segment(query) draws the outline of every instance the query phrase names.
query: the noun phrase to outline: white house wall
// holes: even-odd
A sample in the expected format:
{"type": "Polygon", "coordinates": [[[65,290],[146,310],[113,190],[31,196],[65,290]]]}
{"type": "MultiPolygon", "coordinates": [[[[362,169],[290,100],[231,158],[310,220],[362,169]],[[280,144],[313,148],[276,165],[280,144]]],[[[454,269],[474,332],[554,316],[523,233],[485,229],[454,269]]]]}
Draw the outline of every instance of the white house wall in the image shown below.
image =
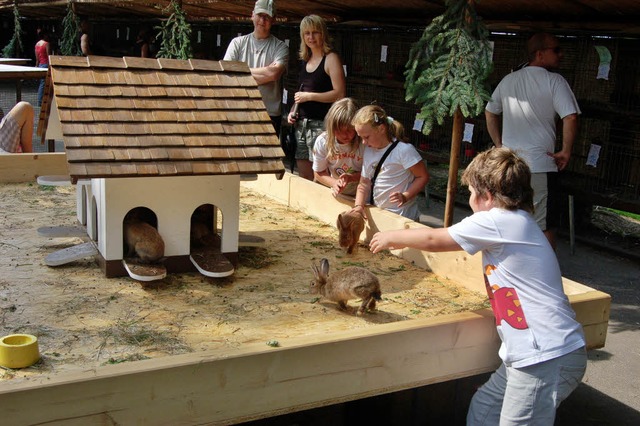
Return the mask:
{"type": "Polygon", "coordinates": [[[202,204],[212,204],[222,211],[222,238],[221,249],[223,253],[238,251],[239,218],[239,195],[240,175],[226,175],[224,176],[198,176],[92,179],[92,192],[97,203],[98,225],[98,249],[106,261],[123,259],[123,219],[130,210],[137,207],[146,207],[153,211],[157,218],[158,231],[165,242],[165,256],[173,256],[188,255],[190,251],[190,221],[193,211],[202,204]]]}

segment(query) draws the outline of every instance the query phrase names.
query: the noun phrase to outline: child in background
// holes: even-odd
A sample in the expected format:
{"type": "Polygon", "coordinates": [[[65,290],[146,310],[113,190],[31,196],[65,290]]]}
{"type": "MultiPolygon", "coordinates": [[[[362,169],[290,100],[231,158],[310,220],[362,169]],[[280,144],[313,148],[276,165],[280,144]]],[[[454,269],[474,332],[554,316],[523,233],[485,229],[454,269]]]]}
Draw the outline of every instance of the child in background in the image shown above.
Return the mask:
{"type": "Polygon", "coordinates": [[[356,194],[355,204],[352,211],[357,211],[365,217],[364,206],[372,200],[374,205],[416,221],[419,217],[419,212],[416,197],[423,190],[429,179],[429,175],[422,158],[413,145],[400,141],[404,133],[404,128],[399,122],[388,116],[384,110],[378,105],[369,105],[358,110],[352,122],[358,134],[366,146],[365,150],[361,175],[356,194]],[[388,148],[391,150],[382,163],[377,176],[375,176],[377,167],[388,148]]]}
{"type": "MultiPolygon", "coordinates": [[[[36,43],[35,48],[36,67],[45,69],[49,67],[49,57],[51,54],[51,47],[49,39],[49,34],[48,30],[42,28],[39,33],[40,40],[36,43]]],[[[41,106],[44,94],[45,79],[40,79],[37,95],[37,105],[41,106]]]]}
{"type": "Polygon", "coordinates": [[[0,154],[13,153],[31,153],[33,150],[32,145],[34,117],[34,109],[32,105],[25,101],[21,101],[14,106],[0,121],[0,154]]]}
{"type": "Polygon", "coordinates": [[[358,109],[352,98],[343,98],[332,105],[325,118],[326,131],[319,135],[315,142],[313,153],[313,168],[315,181],[331,188],[333,196],[336,197],[340,194],[354,197],[360,177],[362,166],[364,147],[356,133],[355,129],[351,123],[358,109]]]}
{"type": "Polygon", "coordinates": [[[409,247],[431,252],[463,250],[472,255],[481,250],[486,290],[495,316],[498,333],[502,341],[499,353],[503,363],[473,397],[467,417],[467,425],[495,425],[499,424],[520,425],[553,425],[557,407],[579,384],[585,372],[587,359],[583,332],[563,290],[561,273],[554,251],[533,218],[533,191],[530,183],[531,173],[526,163],[507,147],[483,152],[474,159],[464,172],[462,182],[468,186],[471,193],[469,203],[475,214],[448,228],[434,229],[427,228],[381,232],[374,235],[370,243],[370,250],[375,253],[382,250],[409,247]]]}

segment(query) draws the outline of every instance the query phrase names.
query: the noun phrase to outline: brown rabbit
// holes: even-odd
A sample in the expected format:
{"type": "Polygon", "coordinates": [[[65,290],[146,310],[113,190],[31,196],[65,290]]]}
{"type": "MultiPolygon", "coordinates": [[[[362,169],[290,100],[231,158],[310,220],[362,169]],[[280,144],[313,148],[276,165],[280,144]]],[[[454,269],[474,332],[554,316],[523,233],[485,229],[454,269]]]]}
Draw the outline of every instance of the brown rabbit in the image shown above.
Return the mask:
{"type": "Polygon", "coordinates": [[[337,226],[339,233],[339,245],[349,254],[353,253],[354,249],[356,249],[361,234],[364,229],[364,219],[361,214],[353,212],[354,213],[344,212],[338,215],[336,227],[337,226]]]}
{"type": "Polygon", "coordinates": [[[137,257],[141,263],[154,263],[159,261],[164,255],[165,244],[162,238],[155,227],[146,222],[136,218],[127,218],[124,222],[124,241],[127,252],[127,257],[137,257]]]}
{"type": "Polygon", "coordinates": [[[193,212],[191,219],[191,226],[190,237],[191,247],[213,247],[216,242],[216,238],[212,229],[213,225],[213,206],[209,205],[201,205],[193,212]]]}
{"type": "Polygon", "coordinates": [[[338,303],[341,310],[348,310],[347,302],[349,299],[360,298],[362,302],[357,312],[358,315],[363,314],[366,309],[372,310],[375,309],[376,301],[381,299],[380,283],[376,275],[364,268],[352,266],[339,271],[329,276],[329,261],[323,258],[320,262],[319,268],[313,263],[312,267],[315,277],[310,286],[310,291],[313,295],[318,293],[330,300],[338,303]]]}

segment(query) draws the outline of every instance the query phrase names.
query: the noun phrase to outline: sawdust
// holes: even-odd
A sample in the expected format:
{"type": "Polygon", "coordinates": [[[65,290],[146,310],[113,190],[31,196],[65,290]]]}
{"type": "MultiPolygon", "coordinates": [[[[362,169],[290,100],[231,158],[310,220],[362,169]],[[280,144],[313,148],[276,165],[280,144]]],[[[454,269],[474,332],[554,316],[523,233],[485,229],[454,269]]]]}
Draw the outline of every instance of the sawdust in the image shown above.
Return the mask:
{"type": "Polygon", "coordinates": [[[106,278],[91,258],[54,268],[44,265],[44,258],[56,250],[82,243],[81,238],[43,238],[36,233],[40,226],[75,226],[75,187],[43,187],[32,184],[0,184],[0,334],[31,333],[38,337],[42,359],[36,365],[20,370],[0,369],[0,380],[14,380],[104,365],[216,348],[235,347],[254,342],[284,345],[292,337],[368,327],[380,324],[472,310],[487,306],[484,296],[453,285],[388,253],[372,254],[364,247],[349,256],[338,247],[336,230],[310,216],[242,188],[240,230],[264,238],[264,247],[242,248],[239,254],[239,265],[232,277],[220,279],[208,278],[197,273],[171,274],[159,281],[144,284],[129,278],[106,278]],[[383,299],[378,305],[378,311],[359,317],[338,310],[336,305],[309,293],[308,286],[312,278],[311,263],[327,257],[333,271],[352,265],[366,267],[380,277],[383,299]]]}

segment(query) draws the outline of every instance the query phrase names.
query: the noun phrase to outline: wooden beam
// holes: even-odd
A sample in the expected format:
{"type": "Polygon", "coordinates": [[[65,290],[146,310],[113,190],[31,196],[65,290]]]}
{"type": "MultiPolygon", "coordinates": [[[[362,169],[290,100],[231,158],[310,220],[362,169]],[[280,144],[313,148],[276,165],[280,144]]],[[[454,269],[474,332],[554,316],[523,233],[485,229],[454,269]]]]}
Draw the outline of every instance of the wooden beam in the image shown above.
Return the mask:
{"type": "Polygon", "coordinates": [[[408,321],[382,325],[374,331],[350,331],[327,336],[304,337],[281,341],[281,348],[272,348],[263,343],[238,348],[203,352],[102,367],[92,370],[13,385],[9,382],[0,384],[0,409],[14,424],[64,424],[68,421],[107,419],[113,424],[229,424],[337,403],[492,371],[499,363],[497,356],[497,337],[492,315],[487,311],[442,317],[425,321],[408,321]],[[33,402],[37,400],[37,409],[33,409],[33,402]]]}
{"type": "MultiPolygon", "coordinates": [[[[500,343],[492,313],[488,308],[478,311],[384,324],[375,327],[321,335],[280,339],[278,347],[272,347],[263,342],[232,348],[219,349],[100,367],[90,370],[61,374],[49,374],[23,381],[7,380],[0,382],[0,411],[15,424],[77,425],[92,424],[232,424],[456,379],[492,371],[500,363],[497,353],[500,343]]],[[[268,174],[242,184],[333,224],[338,213],[350,206],[349,201],[333,199],[328,188],[286,173],[282,181],[268,174]]],[[[601,347],[606,337],[610,296],[565,279],[565,289],[584,328],[589,347],[601,347]]],[[[401,250],[397,254],[440,273],[448,273],[461,285],[473,289],[482,284],[478,256],[461,255],[454,258],[435,256],[415,250],[401,250]]],[[[368,236],[374,228],[393,229],[421,225],[373,207],[369,211],[368,236]]],[[[0,156],[0,170],[9,170],[7,156],[0,156]]],[[[28,167],[38,163],[33,159],[21,165],[28,167]]],[[[53,158],[64,159],[64,154],[48,154],[53,158]]],[[[21,172],[28,177],[35,171],[27,169],[21,172]]]]}
{"type": "Polygon", "coordinates": [[[8,154],[0,156],[0,183],[35,182],[38,176],[51,175],[68,175],[66,154],[62,153],[22,153],[20,154],[8,154]]]}

